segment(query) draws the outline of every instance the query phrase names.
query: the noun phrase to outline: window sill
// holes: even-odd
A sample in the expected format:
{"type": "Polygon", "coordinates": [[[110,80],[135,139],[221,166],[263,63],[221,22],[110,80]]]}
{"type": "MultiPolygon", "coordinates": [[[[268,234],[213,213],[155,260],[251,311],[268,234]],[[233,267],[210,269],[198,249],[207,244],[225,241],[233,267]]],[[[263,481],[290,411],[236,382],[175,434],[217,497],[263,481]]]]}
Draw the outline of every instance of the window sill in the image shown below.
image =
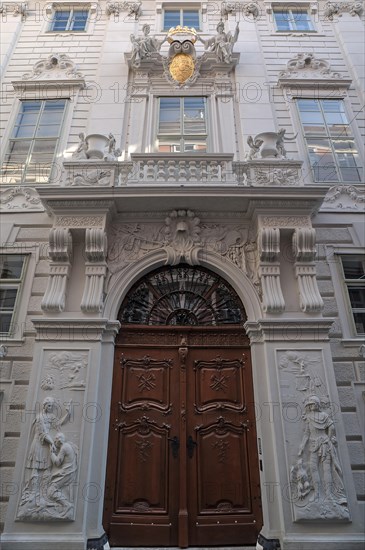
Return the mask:
{"type": "Polygon", "coordinates": [[[351,338],[349,338],[341,339],[341,343],[342,343],[344,347],[356,347],[364,345],[364,335],[358,335],[351,338]]]}
{"type": "MultiPolygon", "coordinates": [[[[13,338],[9,336],[1,336],[0,334],[0,344],[5,344],[9,346],[18,346],[24,343],[25,342],[25,338],[13,338]]],[[[2,358],[4,359],[7,357],[5,356],[2,358]]]]}
{"type": "Polygon", "coordinates": [[[320,33],[316,31],[276,31],[272,33],[271,32],[271,36],[302,36],[314,36],[312,35],[321,36],[327,36],[323,33],[320,33]]]}

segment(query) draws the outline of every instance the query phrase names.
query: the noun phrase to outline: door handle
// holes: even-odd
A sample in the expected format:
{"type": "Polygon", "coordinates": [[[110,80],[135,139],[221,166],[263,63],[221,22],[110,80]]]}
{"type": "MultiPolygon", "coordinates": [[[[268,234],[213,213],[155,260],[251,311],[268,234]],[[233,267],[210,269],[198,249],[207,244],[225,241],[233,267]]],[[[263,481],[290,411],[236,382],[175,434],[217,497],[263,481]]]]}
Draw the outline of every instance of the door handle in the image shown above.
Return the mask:
{"type": "Polygon", "coordinates": [[[187,440],[187,447],[188,457],[191,458],[192,458],[194,453],[194,449],[197,445],[197,442],[193,440],[192,436],[190,434],[187,440]]]}
{"type": "Polygon", "coordinates": [[[168,438],[168,442],[169,440],[171,443],[172,454],[174,458],[177,458],[180,445],[179,438],[176,436],[172,437],[174,438],[168,438]]]}

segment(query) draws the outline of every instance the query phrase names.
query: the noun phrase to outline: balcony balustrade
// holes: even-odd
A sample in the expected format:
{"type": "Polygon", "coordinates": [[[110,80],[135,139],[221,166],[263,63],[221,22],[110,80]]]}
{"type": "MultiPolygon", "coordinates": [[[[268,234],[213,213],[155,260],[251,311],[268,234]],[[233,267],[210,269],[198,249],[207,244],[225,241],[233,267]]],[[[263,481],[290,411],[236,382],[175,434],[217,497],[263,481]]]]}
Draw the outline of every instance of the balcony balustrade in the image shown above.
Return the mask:
{"type": "Polygon", "coordinates": [[[112,187],[157,185],[180,186],[222,186],[302,186],[301,175],[301,168],[302,162],[285,159],[258,159],[243,161],[233,161],[233,155],[225,154],[170,154],[152,153],[150,154],[133,154],[130,161],[125,161],[94,159],[80,160],[72,159],[64,162],[64,185],[69,186],[112,187]]]}

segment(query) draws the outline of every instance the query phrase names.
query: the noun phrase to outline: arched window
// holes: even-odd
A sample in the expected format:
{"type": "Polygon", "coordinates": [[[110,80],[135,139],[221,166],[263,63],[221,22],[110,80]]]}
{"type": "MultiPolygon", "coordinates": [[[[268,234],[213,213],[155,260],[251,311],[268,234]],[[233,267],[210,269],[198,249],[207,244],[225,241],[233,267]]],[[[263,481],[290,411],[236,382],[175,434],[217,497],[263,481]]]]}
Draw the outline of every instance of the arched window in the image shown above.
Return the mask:
{"type": "Polygon", "coordinates": [[[211,326],[235,324],[243,324],[247,318],[241,302],[233,288],[218,275],[202,267],[193,267],[186,265],[181,265],[174,267],[168,266],[150,273],[134,285],[123,302],[118,317],[122,324],[182,326],[211,326]]]}

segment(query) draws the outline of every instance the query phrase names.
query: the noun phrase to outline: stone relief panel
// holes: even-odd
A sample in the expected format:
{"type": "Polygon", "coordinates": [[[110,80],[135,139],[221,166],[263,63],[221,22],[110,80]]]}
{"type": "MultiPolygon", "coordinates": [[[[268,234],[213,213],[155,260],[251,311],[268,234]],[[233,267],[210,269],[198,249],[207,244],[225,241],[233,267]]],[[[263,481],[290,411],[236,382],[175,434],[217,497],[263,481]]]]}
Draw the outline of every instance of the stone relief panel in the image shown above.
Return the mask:
{"type": "Polygon", "coordinates": [[[330,210],[350,211],[357,212],[363,212],[365,209],[365,193],[364,189],[349,185],[338,185],[330,188],[324,199],[321,207],[321,211],[330,210]]]}
{"type": "Polygon", "coordinates": [[[257,272],[257,248],[252,229],[236,222],[226,223],[217,223],[210,221],[202,221],[193,211],[185,210],[174,210],[167,215],[164,222],[153,221],[149,222],[127,223],[115,223],[110,230],[107,260],[109,271],[109,279],[129,265],[154,250],[165,249],[167,257],[166,263],[173,265],[182,261],[194,265],[198,263],[200,255],[204,255],[204,251],[209,251],[217,253],[240,268],[251,280],[260,294],[260,283],[257,272]]]}
{"type": "Polygon", "coordinates": [[[282,405],[284,430],[289,468],[290,492],[294,521],[319,520],[337,520],[350,521],[340,459],[338,453],[335,424],[336,403],[330,403],[325,376],[323,358],[321,350],[277,351],[278,373],[282,405]]]}
{"type": "Polygon", "coordinates": [[[44,365],[41,372],[37,402],[34,408],[34,417],[30,431],[30,437],[23,478],[22,491],[16,517],[18,521],[65,521],[74,520],[75,505],[77,489],[78,459],[83,408],[88,366],[88,351],[55,351],[47,350],[44,354],[44,365]]]}
{"type": "Polygon", "coordinates": [[[31,212],[40,211],[44,211],[44,208],[40,198],[36,190],[30,187],[16,186],[18,187],[7,188],[1,191],[0,192],[0,211],[14,211],[18,212],[23,211],[31,212]]]}

